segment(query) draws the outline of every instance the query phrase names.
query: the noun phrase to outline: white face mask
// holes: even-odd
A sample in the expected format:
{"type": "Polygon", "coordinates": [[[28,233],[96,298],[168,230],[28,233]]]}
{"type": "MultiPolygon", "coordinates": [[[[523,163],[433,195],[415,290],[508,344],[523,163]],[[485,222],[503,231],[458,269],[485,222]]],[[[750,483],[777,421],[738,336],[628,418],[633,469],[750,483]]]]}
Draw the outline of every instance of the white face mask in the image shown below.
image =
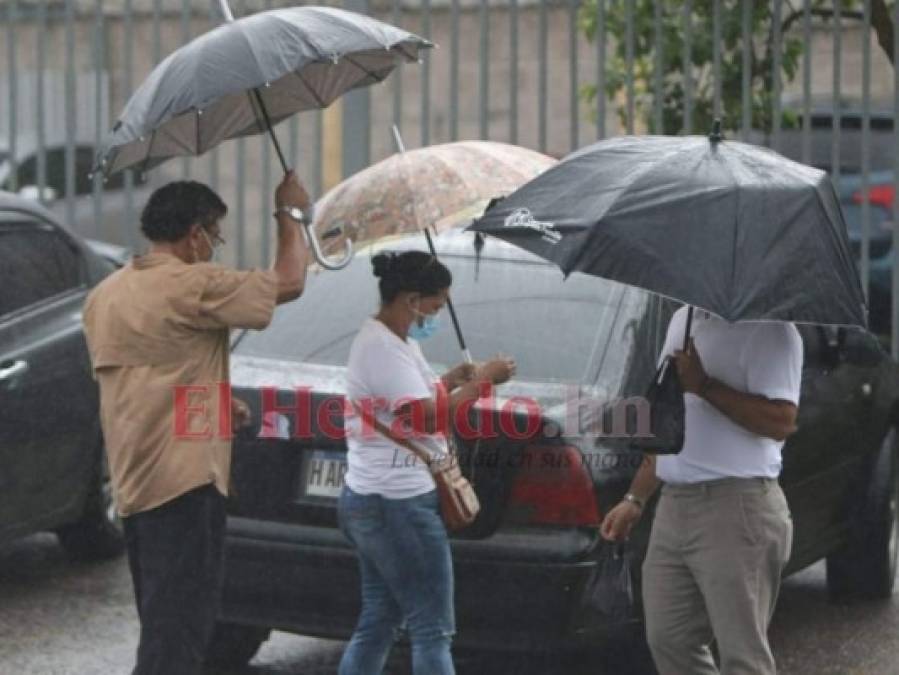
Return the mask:
{"type": "Polygon", "coordinates": [[[218,250],[204,228],[200,228],[200,231],[203,235],[207,242],[209,246],[211,251],[211,255],[210,262],[218,262],[218,250]]]}

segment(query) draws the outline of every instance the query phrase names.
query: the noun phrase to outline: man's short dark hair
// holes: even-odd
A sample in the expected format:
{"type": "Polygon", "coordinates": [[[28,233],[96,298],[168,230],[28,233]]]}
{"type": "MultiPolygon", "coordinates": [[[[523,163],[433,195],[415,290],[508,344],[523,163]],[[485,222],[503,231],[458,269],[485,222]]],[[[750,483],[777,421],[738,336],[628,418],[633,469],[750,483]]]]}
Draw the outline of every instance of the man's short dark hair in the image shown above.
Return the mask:
{"type": "Polygon", "coordinates": [[[227,207],[220,197],[206,185],[195,181],[175,181],[167,184],[153,192],[143,210],[141,217],[141,231],[152,242],[175,242],[186,236],[192,224],[199,224],[205,228],[213,224],[227,214],[227,207]]]}

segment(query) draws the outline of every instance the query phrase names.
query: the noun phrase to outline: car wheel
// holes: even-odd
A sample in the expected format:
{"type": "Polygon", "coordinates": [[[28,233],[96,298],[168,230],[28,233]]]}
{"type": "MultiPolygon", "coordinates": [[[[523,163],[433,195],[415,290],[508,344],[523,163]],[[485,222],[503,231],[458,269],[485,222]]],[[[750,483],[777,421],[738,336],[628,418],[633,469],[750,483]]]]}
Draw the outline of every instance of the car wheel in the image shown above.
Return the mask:
{"type": "Polygon", "coordinates": [[[206,650],[205,664],[228,668],[242,667],[246,666],[270,635],[271,629],[221,622],[217,622],[206,650]]]}
{"type": "Polygon", "coordinates": [[[854,522],[849,541],[841,548],[827,557],[826,565],[828,589],[832,598],[836,600],[871,599],[887,598],[892,595],[897,565],[897,552],[899,548],[899,519],[896,514],[899,509],[899,461],[897,457],[896,432],[892,428],[883,441],[872,473],[868,478],[868,493],[854,522]]]}
{"type": "Polygon", "coordinates": [[[64,549],[74,558],[80,560],[92,561],[109,559],[121,555],[125,549],[124,535],[121,520],[116,512],[113,499],[111,481],[105,451],[101,450],[98,466],[83,515],[78,521],[57,529],[57,536],[64,549]]]}

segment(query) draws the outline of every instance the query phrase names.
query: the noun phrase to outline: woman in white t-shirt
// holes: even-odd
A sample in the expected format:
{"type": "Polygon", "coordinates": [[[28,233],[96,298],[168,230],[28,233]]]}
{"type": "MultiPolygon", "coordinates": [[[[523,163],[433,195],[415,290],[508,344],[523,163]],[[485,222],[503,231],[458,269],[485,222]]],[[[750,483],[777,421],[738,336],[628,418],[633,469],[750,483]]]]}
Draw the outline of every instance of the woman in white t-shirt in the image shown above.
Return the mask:
{"type": "MultiPolygon", "coordinates": [[[[455,631],[452,564],[446,529],[441,519],[435,486],[427,465],[353,416],[347,419],[348,469],[338,508],[340,527],[358,551],[362,590],[362,609],[358,624],[340,663],[339,675],[381,675],[397,630],[405,625],[411,643],[414,675],[447,675],[455,673],[449,648],[455,631]]],[[[446,303],[452,279],[449,270],[436,258],[424,252],[410,251],[399,254],[381,253],[372,260],[381,296],[381,311],[362,326],[351,348],[347,372],[347,397],[364,410],[368,409],[388,427],[408,422],[402,429],[437,459],[447,452],[446,438],[438,426],[438,385],[446,389],[450,415],[457,404],[477,398],[487,384],[502,384],[514,374],[515,362],[501,357],[481,365],[461,364],[438,379],[426,361],[417,342],[435,333],[438,314],[446,303]]]]}

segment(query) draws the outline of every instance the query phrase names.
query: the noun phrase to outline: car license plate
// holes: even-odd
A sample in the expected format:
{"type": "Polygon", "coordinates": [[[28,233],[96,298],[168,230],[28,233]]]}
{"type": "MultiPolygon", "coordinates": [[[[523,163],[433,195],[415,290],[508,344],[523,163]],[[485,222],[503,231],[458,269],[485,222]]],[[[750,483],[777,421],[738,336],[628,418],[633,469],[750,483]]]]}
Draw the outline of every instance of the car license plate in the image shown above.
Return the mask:
{"type": "Polygon", "coordinates": [[[344,477],[347,468],[346,457],[344,453],[315,450],[307,454],[305,460],[304,478],[303,483],[305,496],[333,498],[339,497],[344,484],[344,477]]]}

